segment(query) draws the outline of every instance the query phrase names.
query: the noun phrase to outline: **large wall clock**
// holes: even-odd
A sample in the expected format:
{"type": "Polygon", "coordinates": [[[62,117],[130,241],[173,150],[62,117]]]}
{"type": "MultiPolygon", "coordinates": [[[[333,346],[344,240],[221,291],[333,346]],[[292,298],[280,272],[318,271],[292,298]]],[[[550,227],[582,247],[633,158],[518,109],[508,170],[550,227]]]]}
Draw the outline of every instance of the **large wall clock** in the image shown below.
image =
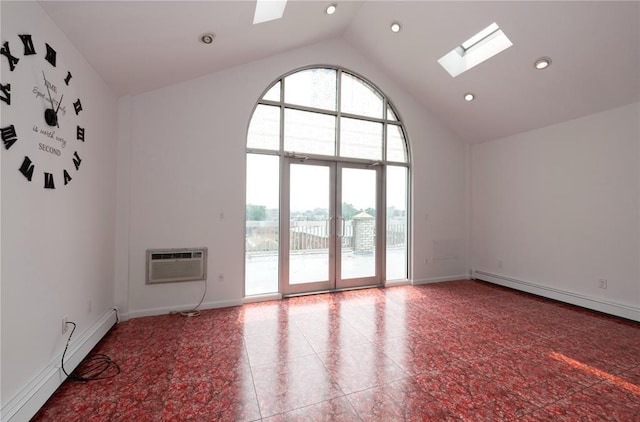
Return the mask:
{"type": "Polygon", "coordinates": [[[0,132],[4,153],[12,155],[15,160],[15,166],[28,182],[32,182],[46,189],[55,189],[69,184],[80,169],[82,160],[81,148],[85,140],[85,128],[81,121],[83,114],[83,105],[76,93],[73,73],[65,67],[55,48],[45,41],[36,39],[30,34],[19,34],[13,39],[4,41],[0,50],[2,57],[2,81],[0,81],[0,105],[3,109],[3,119],[0,132]]]}

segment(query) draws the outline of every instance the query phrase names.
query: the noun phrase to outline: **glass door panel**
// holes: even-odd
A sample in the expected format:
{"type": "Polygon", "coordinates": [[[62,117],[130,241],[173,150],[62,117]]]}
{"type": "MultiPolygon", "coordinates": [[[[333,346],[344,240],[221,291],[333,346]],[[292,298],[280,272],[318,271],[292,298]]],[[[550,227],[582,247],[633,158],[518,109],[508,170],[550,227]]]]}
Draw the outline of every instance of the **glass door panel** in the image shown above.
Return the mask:
{"type": "Polygon", "coordinates": [[[372,167],[341,164],[339,168],[339,201],[341,205],[338,214],[336,231],[338,240],[339,258],[337,263],[338,273],[337,288],[355,287],[361,285],[379,284],[378,236],[379,220],[378,206],[379,196],[379,172],[378,167],[372,167]]]}
{"type": "Polygon", "coordinates": [[[331,164],[289,161],[288,166],[289,182],[287,199],[289,203],[287,220],[288,230],[287,242],[288,258],[288,263],[286,283],[283,290],[287,293],[296,293],[307,291],[329,289],[333,287],[334,279],[332,275],[334,273],[333,230],[331,223],[333,219],[333,193],[332,182],[334,178],[331,164]]]}

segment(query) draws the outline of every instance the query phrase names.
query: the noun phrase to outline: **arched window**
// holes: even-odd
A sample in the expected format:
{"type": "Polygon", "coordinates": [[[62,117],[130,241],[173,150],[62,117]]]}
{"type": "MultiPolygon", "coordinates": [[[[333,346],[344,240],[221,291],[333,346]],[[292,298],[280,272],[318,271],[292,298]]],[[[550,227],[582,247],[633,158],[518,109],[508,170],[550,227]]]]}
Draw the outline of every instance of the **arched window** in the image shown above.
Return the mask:
{"type": "Polygon", "coordinates": [[[408,222],[409,150],[404,127],[389,99],[372,84],[354,73],[340,68],[314,67],[292,72],[275,81],[258,102],[250,121],[247,138],[247,165],[245,295],[277,293],[295,293],[383,284],[387,280],[406,279],[408,275],[408,222]]]}

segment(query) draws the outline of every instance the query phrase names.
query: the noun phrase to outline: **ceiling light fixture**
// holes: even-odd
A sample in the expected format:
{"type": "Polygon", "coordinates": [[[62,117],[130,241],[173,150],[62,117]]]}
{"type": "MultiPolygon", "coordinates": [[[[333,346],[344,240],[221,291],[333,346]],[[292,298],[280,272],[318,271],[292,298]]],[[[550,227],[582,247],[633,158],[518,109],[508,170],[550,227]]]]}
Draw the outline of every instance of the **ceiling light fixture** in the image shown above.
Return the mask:
{"type": "Polygon", "coordinates": [[[215,38],[215,33],[211,32],[212,33],[206,33],[201,35],[199,39],[201,43],[207,44],[211,44],[214,42],[215,38]]]}
{"type": "Polygon", "coordinates": [[[550,58],[546,57],[541,57],[535,61],[534,66],[536,69],[541,70],[545,69],[550,66],[552,62],[550,58]]]}
{"type": "Polygon", "coordinates": [[[392,32],[396,33],[400,32],[401,28],[401,24],[397,22],[393,22],[390,28],[392,32]]]}
{"type": "Polygon", "coordinates": [[[335,13],[337,9],[337,6],[334,4],[332,4],[328,6],[326,10],[326,14],[331,15],[335,13]]]}
{"type": "Polygon", "coordinates": [[[470,102],[474,100],[475,98],[475,94],[471,93],[467,93],[465,94],[464,95],[464,99],[468,102],[470,102]]]}

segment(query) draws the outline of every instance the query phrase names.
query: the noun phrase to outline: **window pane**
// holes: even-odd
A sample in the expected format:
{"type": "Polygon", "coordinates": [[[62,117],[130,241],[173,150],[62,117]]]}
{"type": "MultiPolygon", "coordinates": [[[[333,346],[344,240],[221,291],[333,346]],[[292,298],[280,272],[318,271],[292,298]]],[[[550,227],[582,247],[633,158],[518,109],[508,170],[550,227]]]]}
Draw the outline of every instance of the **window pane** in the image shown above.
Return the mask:
{"type": "Polygon", "coordinates": [[[403,135],[402,128],[397,125],[393,125],[389,124],[387,127],[387,161],[403,162],[407,162],[406,153],[405,140],[403,135]]]}
{"type": "Polygon", "coordinates": [[[375,89],[361,79],[347,73],[342,73],[341,84],[341,112],[378,118],[383,118],[383,98],[377,93],[375,89]]]}
{"type": "Polygon", "coordinates": [[[275,150],[279,150],[280,120],[280,108],[275,106],[271,106],[259,104],[256,109],[252,117],[248,133],[247,148],[255,148],[275,150]]]}
{"type": "Polygon", "coordinates": [[[278,292],[278,252],[279,230],[279,157],[267,155],[247,154],[246,213],[245,264],[245,295],[252,295],[278,292]]]}
{"type": "Polygon", "coordinates": [[[331,69],[310,69],[295,73],[285,78],[285,103],[336,111],[336,71],[331,69]]]}
{"type": "Polygon", "coordinates": [[[408,187],[407,180],[408,169],[404,167],[388,166],[386,179],[387,187],[387,196],[386,207],[387,211],[386,232],[387,233],[386,240],[387,244],[386,275],[386,280],[406,279],[408,266],[407,259],[407,191],[408,187]]]}
{"type": "Polygon", "coordinates": [[[287,151],[314,154],[329,155],[335,155],[335,127],[336,117],[317,113],[286,109],[285,114],[284,141],[284,148],[287,151]]]}
{"type": "Polygon", "coordinates": [[[398,120],[395,112],[391,106],[391,105],[387,103],[387,120],[396,121],[398,120]]]}
{"type": "Polygon", "coordinates": [[[278,82],[270,89],[269,90],[263,97],[264,100],[276,101],[280,101],[280,88],[281,84],[282,83],[278,82]]]}
{"type": "Polygon", "coordinates": [[[301,284],[328,280],[330,276],[330,252],[329,219],[331,200],[330,167],[301,164],[290,164],[290,220],[289,234],[290,238],[289,255],[289,284],[301,284]]]}
{"type": "Polygon", "coordinates": [[[348,118],[341,118],[341,125],[340,152],[340,156],[345,157],[361,158],[365,159],[382,160],[382,124],[378,123],[348,118]]]}

